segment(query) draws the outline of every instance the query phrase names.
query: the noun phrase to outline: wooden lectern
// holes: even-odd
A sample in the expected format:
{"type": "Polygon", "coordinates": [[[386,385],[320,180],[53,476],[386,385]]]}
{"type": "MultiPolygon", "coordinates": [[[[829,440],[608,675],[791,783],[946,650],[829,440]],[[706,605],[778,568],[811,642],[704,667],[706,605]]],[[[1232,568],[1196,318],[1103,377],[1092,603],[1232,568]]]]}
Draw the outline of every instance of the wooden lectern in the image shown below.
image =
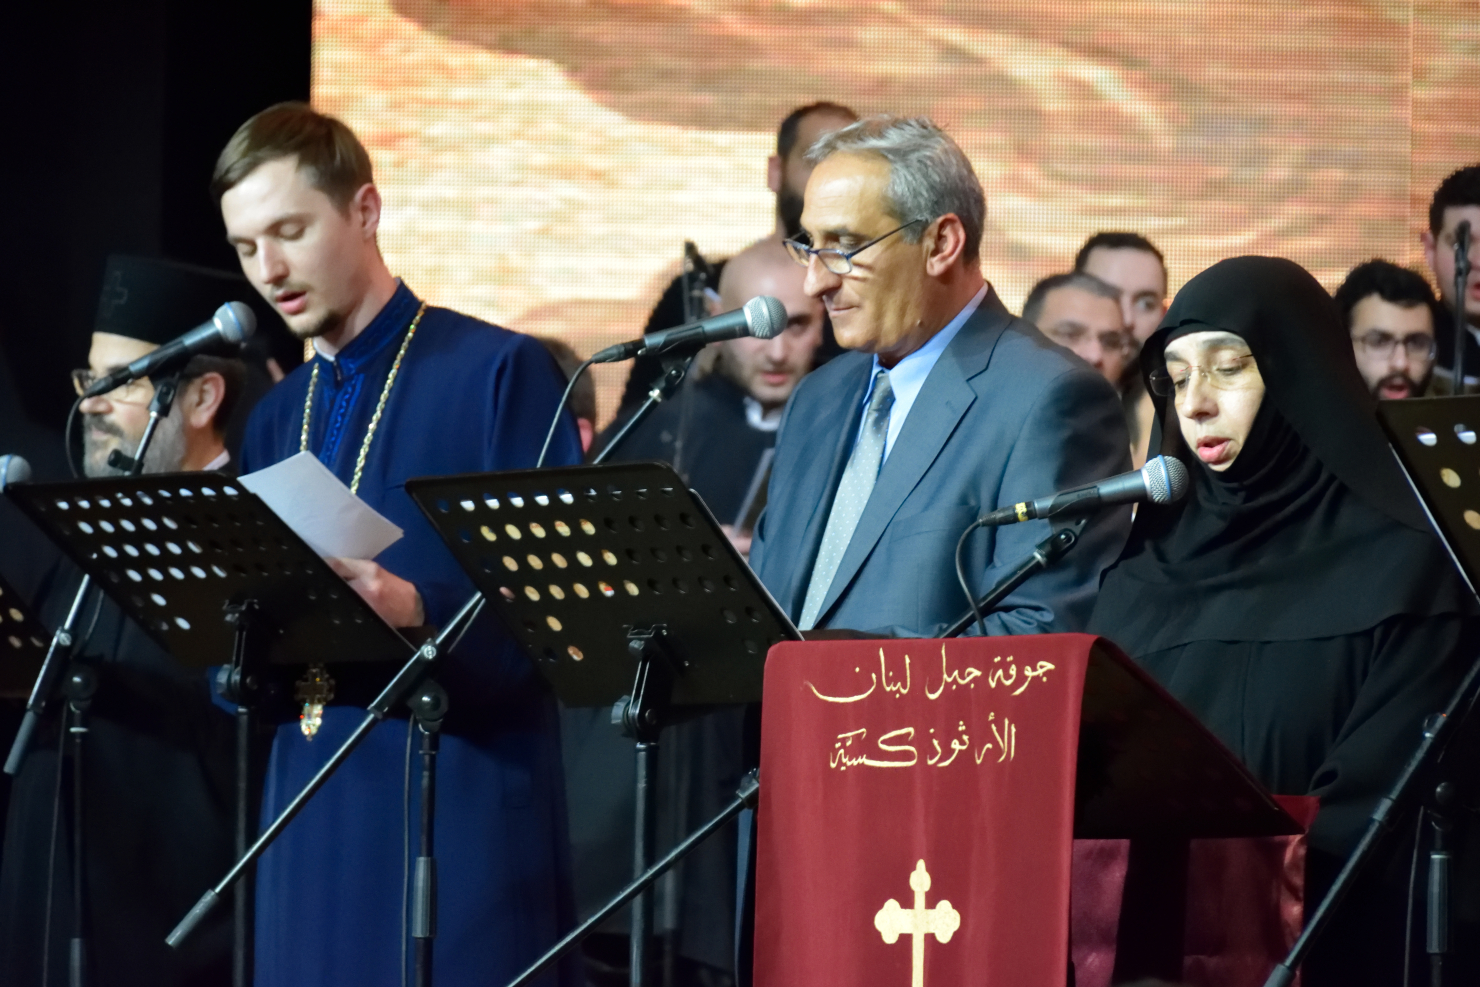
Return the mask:
{"type": "Polygon", "coordinates": [[[770,650],[765,674],[757,869],[755,985],[834,984],[922,987],[960,984],[1061,987],[1068,976],[1073,839],[1131,839],[1155,844],[1211,837],[1269,837],[1299,834],[1301,826],[1208,731],[1112,645],[1088,634],[1031,637],[783,643],[770,650]]]}

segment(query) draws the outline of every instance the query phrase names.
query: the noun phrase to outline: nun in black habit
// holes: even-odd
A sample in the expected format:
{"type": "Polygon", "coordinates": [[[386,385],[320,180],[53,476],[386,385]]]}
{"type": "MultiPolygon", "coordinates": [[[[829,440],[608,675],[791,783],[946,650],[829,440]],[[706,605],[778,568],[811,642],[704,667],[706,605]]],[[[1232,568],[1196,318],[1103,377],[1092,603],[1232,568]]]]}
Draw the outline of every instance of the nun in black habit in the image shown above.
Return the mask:
{"type": "MultiPolygon", "coordinates": [[[[1423,718],[1444,707],[1480,644],[1480,609],[1436,538],[1380,432],[1337,311],[1316,279],[1292,261],[1243,256],[1221,262],[1188,282],[1143,351],[1143,371],[1156,401],[1162,451],[1188,462],[1193,491],[1180,504],[1142,505],[1126,549],[1104,578],[1090,628],[1120,645],[1192,711],[1275,793],[1318,795],[1322,806],[1308,837],[1307,910],[1312,910],[1365,829],[1368,817],[1420,740],[1423,718]]],[[[1401,825],[1408,838],[1389,840],[1306,963],[1305,984],[1400,984],[1413,815],[1401,825]]],[[[1421,894],[1415,918],[1416,960],[1423,957],[1421,894]]]]}

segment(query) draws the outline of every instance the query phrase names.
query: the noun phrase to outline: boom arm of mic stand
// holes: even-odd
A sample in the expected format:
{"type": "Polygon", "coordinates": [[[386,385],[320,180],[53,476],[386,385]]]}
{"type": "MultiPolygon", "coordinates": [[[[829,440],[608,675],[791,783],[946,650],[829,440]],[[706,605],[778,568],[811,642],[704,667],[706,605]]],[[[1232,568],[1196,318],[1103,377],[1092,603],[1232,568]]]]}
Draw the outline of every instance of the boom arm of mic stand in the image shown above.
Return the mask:
{"type": "Polygon", "coordinates": [[[273,821],[219,883],[205,893],[166,938],[167,945],[177,949],[207,915],[211,913],[224,895],[279,835],[343,762],[394,706],[408,698],[458,629],[476,618],[485,601],[481,593],[475,593],[435,638],[420,647],[367,708],[366,716],[323,766],[273,821]]]}
{"type": "Polygon", "coordinates": [[[548,950],[507,987],[522,987],[544,972],[607,919],[648,888],[669,869],[746,808],[755,808],[758,799],[759,785],[757,771],[752,771],[741,780],[734,801],[632,882],[602,908],[548,950]]]}
{"type": "Polygon", "coordinates": [[[1029,578],[1055,563],[1076,544],[1085,524],[1085,519],[1081,518],[1077,522],[1060,528],[1038,544],[1035,549],[995,584],[989,592],[978,601],[975,610],[969,610],[946,630],[941,636],[947,639],[958,636],[977,620],[977,613],[986,614],[1029,578]]]}
{"type": "Polygon", "coordinates": [[[635,427],[648,416],[657,404],[671,395],[682,381],[694,357],[692,355],[684,360],[665,361],[665,373],[656,385],[650,391],[647,399],[592,461],[593,465],[604,462],[635,427]]]}

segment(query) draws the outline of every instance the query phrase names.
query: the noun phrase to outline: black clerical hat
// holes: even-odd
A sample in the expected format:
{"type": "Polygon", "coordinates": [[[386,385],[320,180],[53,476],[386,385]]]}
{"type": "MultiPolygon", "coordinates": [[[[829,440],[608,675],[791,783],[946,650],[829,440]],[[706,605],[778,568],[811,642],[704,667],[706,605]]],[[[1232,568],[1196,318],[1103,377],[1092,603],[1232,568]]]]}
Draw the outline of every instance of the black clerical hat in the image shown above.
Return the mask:
{"type": "Polygon", "coordinates": [[[159,259],[125,255],[111,255],[108,260],[93,331],[113,334],[162,345],[210,319],[221,305],[231,301],[242,301],[253,307],[261,329],[266,318],[277,318],[243,276],[236,274],[159,259]]]}

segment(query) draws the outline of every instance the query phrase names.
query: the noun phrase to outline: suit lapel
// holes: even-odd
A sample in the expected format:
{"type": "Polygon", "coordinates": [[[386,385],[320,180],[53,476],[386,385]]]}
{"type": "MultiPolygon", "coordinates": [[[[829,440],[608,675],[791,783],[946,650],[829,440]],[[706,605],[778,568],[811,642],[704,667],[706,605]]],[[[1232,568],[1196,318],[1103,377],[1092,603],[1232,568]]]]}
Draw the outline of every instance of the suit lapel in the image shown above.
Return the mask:
{"type": "Polygon", "coordinates": [[[811,515],[802,529],[796,559],[785,594],[779,601],[795,620],[799,618],[810,578],[835,493],[853,447],[862,411],[862,403],[870,378],[871,358],[850,354],[836,358],[855,361],[859,366],[848,370],[843,386],[823,391],[816,407],[807,410],[809,415],[796,489],[802,493],[795,502],[799,505],[812,505],[811,515]],[[843,428],[837,429],[836,422],[843,422],[843,428]]]}
{"type": "Polygon", "coordinates": [[[969,381],[986,367],[995,344],[1013,318],[990,288],[980,305],[939,358],[924,383],[887,458],[822,605],[818,622],[820,627],[857,574],[908,495],[918,486],[977,397],[969,381]]]}

